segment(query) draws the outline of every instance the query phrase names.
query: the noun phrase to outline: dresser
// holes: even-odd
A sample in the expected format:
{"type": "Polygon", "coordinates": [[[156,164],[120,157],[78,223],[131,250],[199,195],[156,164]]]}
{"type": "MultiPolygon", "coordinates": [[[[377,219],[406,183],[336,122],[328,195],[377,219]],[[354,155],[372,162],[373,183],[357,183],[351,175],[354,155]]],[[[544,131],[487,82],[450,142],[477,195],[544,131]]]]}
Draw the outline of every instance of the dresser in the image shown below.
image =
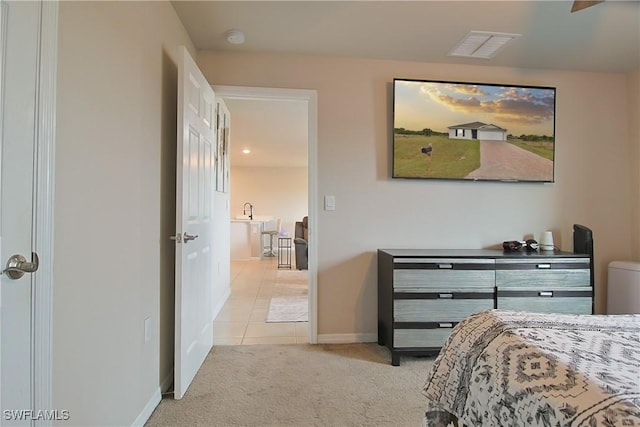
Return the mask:
{"type": "Polygon", "coordinates": [[[433,355],[437,354],[455,325],[469,315],[484,310],[496,308],[508,310],[554,313],[589,314],[593,313],[593,294],[589,255],[564,252],[504,252],[500,250],[450,250],[380,249],[378,253],[378,344],[389,347],[392,365],[399,366],[401,355],[433,355]]]}

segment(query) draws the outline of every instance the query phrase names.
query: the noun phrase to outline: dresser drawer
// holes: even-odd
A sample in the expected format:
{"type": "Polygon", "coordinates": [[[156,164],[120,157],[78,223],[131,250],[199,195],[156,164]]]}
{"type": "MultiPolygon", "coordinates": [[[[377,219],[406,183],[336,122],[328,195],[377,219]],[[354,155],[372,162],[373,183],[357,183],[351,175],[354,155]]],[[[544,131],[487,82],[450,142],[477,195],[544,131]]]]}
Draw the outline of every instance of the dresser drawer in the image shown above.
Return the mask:
{"type": "Polygon", "coordinates": [[[494,301],[492,297],[482,299],[396,299],[394,302],[394,320],[397,322],[428,322],[451,321],[457,322],[474,313],[494,308],[494,301]]]}
{"type": "Polygon", "coordinates": [[[451,327],[430,329],[398,329],[394,330],[394,348],[408,348],[412,347],[431,348],[437,348],[442,347],[444,343],[452,331],[453,325],[451,327]]]}
{"type": "Polygon", "coordinates": [[[492,291],[495,283],[494,259],[483,259],[417,258],[406,259],[400,258],[394,261],[393,282],[393,292],[416,292],[427,291],[431,292],[474,291],[492,291]]]}
{"type": "Polygon", "coordinates": [[[499,296],[497,305],[498,309],[518,311],[526,311],[542,313],[581,314],[592,314],[592,297],[519,297],[499,296]]]}
{"type": "Polygon", "coordinates": [[[588,258],[563,258],[561,259],[533,259],[529,260],[511,259],[504,259],[496,260],[496,270],[495,281],[498,291],[506,289],[521,290],[533,290],[531,291],[581,288],[590,287],[590,267],[588,258]]]}

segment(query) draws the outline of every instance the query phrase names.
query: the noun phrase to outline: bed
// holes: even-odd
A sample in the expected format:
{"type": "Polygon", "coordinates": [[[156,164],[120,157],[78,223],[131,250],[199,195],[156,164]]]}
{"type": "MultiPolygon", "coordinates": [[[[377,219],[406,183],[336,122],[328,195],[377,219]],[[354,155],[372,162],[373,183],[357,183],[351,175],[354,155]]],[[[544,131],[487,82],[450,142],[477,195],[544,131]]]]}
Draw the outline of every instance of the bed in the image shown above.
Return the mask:
{"type": "Polygon", "coordinates": [[[455,327],[435,361],[428,375],[424,391],[428,401],[424,421],[425,426],[608,426],[640,426],[640,315],[618,315],[614,316],[545,314],[494,310],[489,310],[469,316],[455,327]]]}

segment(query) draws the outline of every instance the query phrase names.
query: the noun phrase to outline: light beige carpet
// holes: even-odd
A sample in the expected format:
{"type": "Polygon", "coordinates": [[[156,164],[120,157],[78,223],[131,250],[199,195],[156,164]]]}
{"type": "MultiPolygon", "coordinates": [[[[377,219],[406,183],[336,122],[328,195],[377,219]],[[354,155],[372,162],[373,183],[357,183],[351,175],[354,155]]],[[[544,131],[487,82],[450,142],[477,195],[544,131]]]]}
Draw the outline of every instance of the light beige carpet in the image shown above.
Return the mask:
{"type": "Polygon", "coordinates": [[[422,393],[427,374],[434,358],[421,358],[403,357],[399,367],[390,366],[389,350],[376,344],[313,345],[312,344],[286,345],[219,346],[212,350],[183,399],[164,398],[148,421],[147,426],[211,426],[284,427],[329,426],[334,427],[369,426],[420,427],[426,407],[426,400],[422,393]]]}
{"type": "Polygon", "coordinates": [[[308,272],[305,270],[277,270],[276,279],[267,317],[266,322],[303,322],[308,321],[308,272]]]}

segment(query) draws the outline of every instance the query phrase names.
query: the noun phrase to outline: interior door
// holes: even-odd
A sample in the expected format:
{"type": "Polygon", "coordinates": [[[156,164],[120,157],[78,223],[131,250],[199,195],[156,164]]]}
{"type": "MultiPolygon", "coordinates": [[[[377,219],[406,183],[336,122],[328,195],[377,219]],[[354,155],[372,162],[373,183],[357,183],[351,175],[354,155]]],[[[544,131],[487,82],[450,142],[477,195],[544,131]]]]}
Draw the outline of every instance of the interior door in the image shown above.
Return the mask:
{"type": "Polygon", "coordinates": [[[34,195],[34,158],[36,135],[36,113],[38,48],[40,8],[40,2],[1,1],[0,6],[0,99],[1,103],[0,128],[0,271],[0,373],[0,404],[2,411],[1,423],[11,425],[31,425],[32,421],[28,411],[34,409],[33,392],[33,341],[34,319],[33,314],[34,274],[20,274],[20,269],[32,264],[32,249],[34,245],[33,199],[34,195]],[[7,269],[9,257],[14,258],[11,269],[7,269]]]}
{"type": "Polygon", "coordinates": [[[178,76],[178,119],[176,197],[176,247],[175,343],[174,399],[182,398],[213,344],[211,297],[212,276],[213,208],[214,175],[213,164],[215,133],[214,113],[215,109],[215,94],[186,49],[181,46],[178,76]]]}

